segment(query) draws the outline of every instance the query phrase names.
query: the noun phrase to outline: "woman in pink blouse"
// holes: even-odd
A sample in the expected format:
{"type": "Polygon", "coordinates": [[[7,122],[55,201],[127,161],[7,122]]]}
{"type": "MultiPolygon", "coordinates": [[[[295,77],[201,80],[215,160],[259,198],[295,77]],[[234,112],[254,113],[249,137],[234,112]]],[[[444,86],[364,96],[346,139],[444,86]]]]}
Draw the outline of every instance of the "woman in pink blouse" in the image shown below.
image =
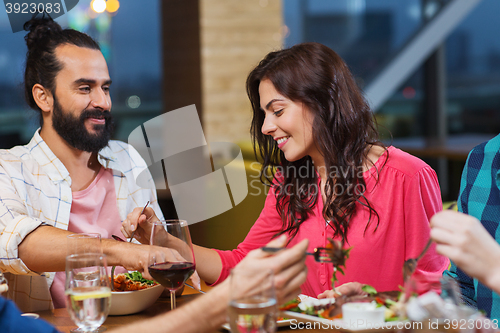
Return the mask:
{"type": "MultiPolygon", "coordinates": [[[[261,178],[270,188],[263,211],[245,239],[234,251],[222,251],[195,246],[197,270],[201,278],[210,283],[222,282],[231,270],[250,250],[263,246],[279,234],[287,234],[290,247],[307,237],[310,250],[328,245],[328,238],[344,241],[344,246],[352,248],[344,269],[345,275],[337,274],[338,286],[347,282],[358,282],[372,285],[379,291],[397,290],[403,283],[402,267],[405,260],[419,255],[429,238],[430,232],[429,221],[433,214],[443,209],[436,173],[421,160],[393,147],[386,147],[378,141],[373,115],[346,64],[334,51],[319,43],[304,43],[279,51],[269,53],[247,77],[247,91],[253,110],[251,132],[257,155],[263,161],[261,178]]],[[[316,263],[310,256],[306,261],[309,275],[302,287],[302,293],[314,297],[331,288],[333,268],[331,264],[316,263]]],[[[419,262],[415,274],[419,280],[435,280],[448,266],[450,260],[437,254],[434,244],[419,262]]],[[[130,225],[136,225],[140,211],[134,211],[124,223],[125,234],[129,234],[130,225]]],[[[148,231],[146,218],[142,216],[138,233],[148,231]]]]}

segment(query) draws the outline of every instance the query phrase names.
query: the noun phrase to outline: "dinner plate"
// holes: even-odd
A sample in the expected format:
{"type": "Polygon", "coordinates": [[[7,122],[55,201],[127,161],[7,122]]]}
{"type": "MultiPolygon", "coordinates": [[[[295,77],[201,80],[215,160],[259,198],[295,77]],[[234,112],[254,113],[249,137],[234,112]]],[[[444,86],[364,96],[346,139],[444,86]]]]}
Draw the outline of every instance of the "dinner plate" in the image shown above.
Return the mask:
{"type": "Polygon", "coordinates": [[[375,332],[379,333],[386,332],[392,332],[396,330],[399,330],[405,327],[406,321],[396,321],[388,322],[378,325],[374,325],[371,327],[358,327],[356,323],[351,323],[345,322],[341,319],[337,319],[331,320],[318,317],[290,311],[282,311],[281,316],[288,318],[290,318],[289,325],[292,329],[330,329],[350,333],[370,333],[375,332]]]}
{"type": "MultiPolygon", "coordinates": [[[[292,320],[290,319],[286,319],[284,320],[278,320],[277,323],[277,327],[286,327],[290,326],[290,324],[292,320]]],[[[230,327],[229,323],[225,323],[222,327],[227,330],[230,331],[230,327]]]]}

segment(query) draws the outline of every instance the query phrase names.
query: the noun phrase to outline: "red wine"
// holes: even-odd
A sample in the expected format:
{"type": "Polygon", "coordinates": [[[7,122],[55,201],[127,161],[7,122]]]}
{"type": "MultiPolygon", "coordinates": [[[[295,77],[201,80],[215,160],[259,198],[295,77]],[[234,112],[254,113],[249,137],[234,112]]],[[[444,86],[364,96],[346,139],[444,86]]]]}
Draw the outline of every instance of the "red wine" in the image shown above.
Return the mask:
{"type": "Polygon", "coordinates": [[[159,263],[149,266],[149,272],[152,277],[163,286],[171,290],[175,290],[181,287],[188,278],[194,273],[195,269],[195,264],[188,262],[167,262],[163,263],[159,263]]]}

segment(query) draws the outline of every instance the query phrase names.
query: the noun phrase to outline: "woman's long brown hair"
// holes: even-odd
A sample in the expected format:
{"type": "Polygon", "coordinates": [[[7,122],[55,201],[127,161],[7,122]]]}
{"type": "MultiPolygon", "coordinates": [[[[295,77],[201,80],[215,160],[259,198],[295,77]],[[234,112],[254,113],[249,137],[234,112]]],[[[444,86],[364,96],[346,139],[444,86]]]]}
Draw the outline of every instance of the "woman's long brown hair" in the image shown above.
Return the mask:
{"type": "Polygon", "coordinates": [[[325,186],[326,201],[322,213],[325,219],[334,230],[334,236],[346,240],[350,220],[356,210],[356,202],[370,209],[370,217],[367,223],[367,228],[374,215],[379,223],[378,214],[363,194],[366,185],[361,171],[371,145],[378,145],[384,147],[378,140],[378,135],[373,115],[368,105],[347,66],[336,52],[319,43],[303,43],[284,50],[269,53],[248,76],[246,84],[247,92],[253,108],[251,131],[255,154],[263,160],[261,179],[265,184],[274,186],[277,203],[277,209],[283,222],[283,229],[281,233],[289,233],[292,237],[296,235],[302,222],[306,220],[321,193],[318,188],[318,178],[311,159],[308,155],[294,162],[288,161],[271,136],[262,134],[261,130],[265,116],[260,106],[259,84],[262,80],[269,79],[280,94],[295,102],[301,102],[313,115],[313,135],[315,144],[324,158],[328,176],[325,186]]]}

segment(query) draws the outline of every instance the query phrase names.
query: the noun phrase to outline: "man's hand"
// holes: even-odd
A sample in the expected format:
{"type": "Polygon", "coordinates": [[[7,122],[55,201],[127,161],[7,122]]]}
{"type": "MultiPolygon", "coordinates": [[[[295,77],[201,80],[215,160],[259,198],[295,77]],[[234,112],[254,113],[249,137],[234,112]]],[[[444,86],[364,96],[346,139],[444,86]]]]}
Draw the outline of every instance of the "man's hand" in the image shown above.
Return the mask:
{"type": "Polygon", "coordinates": [[[500,281],[500,247],[498,244],[476,218],[462,213],[446,210],[434,215],[431,219],[431,238],[437,243],[436,250],[439,253],[450,258],[463,271],[491,288],[500,290],[498,282],[500,281]]]}
{"type": "MultiPolygon", "coordinates": [[[[291,299],[300,293],[300,285],[305,281],[307,274],[307,269],[305,265],[305,254],[308,244],[308,240],[304,240],[290,249],[285,249],[273,255],[258,249],[252,251],[233,269],[245,272],[248,276],[256,275],[254,276],[262,275],[262,272],[271,271],[274,273],[274,282],[278,304],[282,304],[291,299]]],[[[287,239],[284,234],[266,245],[268,247],[281,247],[285,246],[287,239]]],[[[243,284],[249,286],[256,281],[249,281],[243,284]]]]}
{"type": "Polygon", "coordinates": [[[146,207],[141,215],[143,207],[136,207],[132,212],[128,214],[126,219],[122,223],[121,231],[123,235],[127,238],[131,236],[133,231],[137,229],[133,237],[143,244],[149,244],[151,229],[151,223],[159,220],[155,214],[154,210],[150,207],[146,207]]]}
{"type": "MultiPolygon", "coordinates": [[[[102,243],[104,252],[108,257],[108,266],[122,266],[126,269],[132,271],[140,271],[146,279],[152,279],[148,271],[150,245],[141,245],[132,243],[115,241],[113,240],[103,239],[102,243]]],[[[160,247],[157,251],[161,251],[160,247]]]]}

